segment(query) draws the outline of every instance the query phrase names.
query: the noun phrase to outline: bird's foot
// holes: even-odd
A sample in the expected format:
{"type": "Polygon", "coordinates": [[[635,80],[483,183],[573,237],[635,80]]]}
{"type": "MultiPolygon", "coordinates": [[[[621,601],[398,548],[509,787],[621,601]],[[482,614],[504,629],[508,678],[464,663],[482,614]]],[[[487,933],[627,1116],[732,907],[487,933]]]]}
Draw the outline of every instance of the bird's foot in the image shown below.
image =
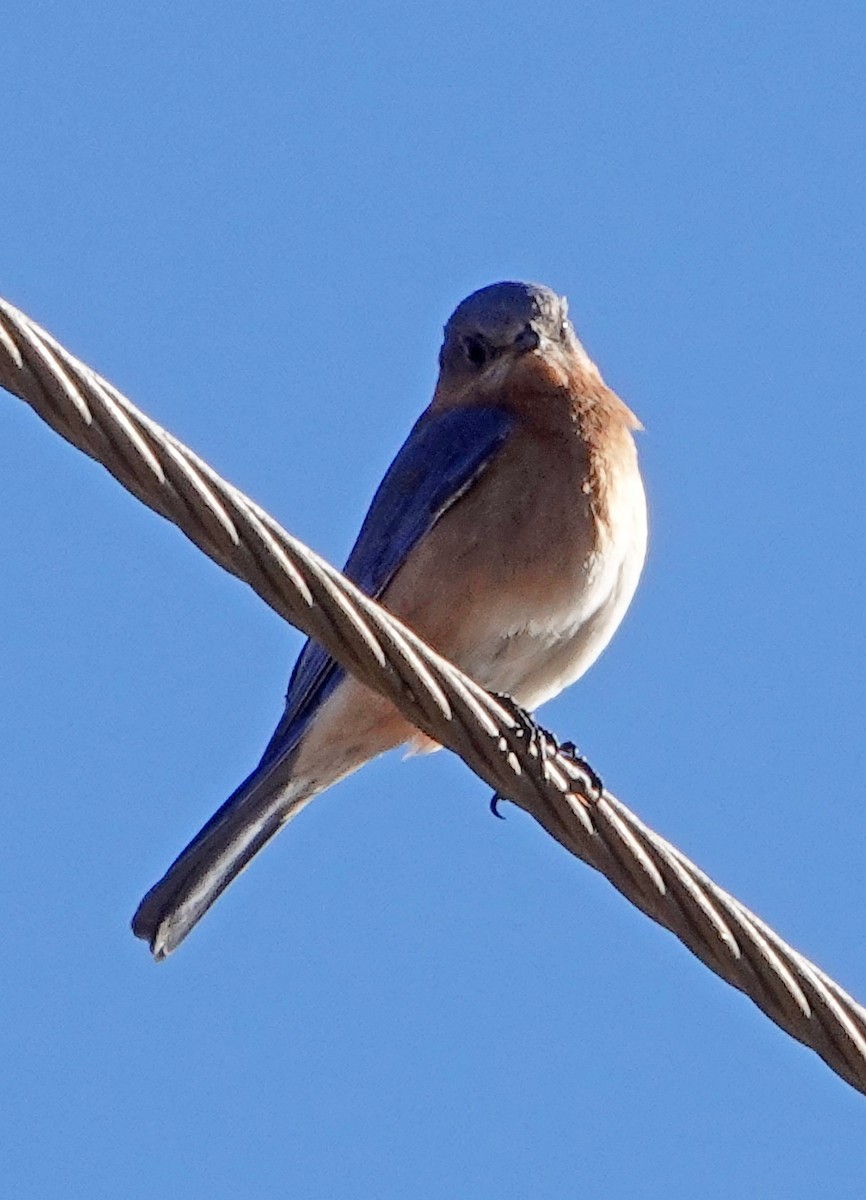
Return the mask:
{"type": "MultiPolygon", "coordinates": [[[[498,702],[507,710],[515,722],[517,737],[525,737],[530,753],[544,761],[558,759],[559,763],[573,780],[583,782],[587,794],[587,799],[597,803],[602,797],[605,788],[602,779],[572,741],[559,742],[556,736],[540,726],[533,716],[514,701],[510,696],[494,693],[498,702]]],[[[499,803],[509,798],[496,791],[490,801],[490,809],[494,816],[505,819],[498,809],[499,803]]]]}
{"type": "Polygon", "coordinates": [[[589,762],[580,752],[574,742],[569,740],[560,744],[558,750],[570,767],[576,768],[579,773],[583,776],[589,791],[593,794],[587,798],[596,803],[601,800],[605,789],[602,779],[589,762]]]}

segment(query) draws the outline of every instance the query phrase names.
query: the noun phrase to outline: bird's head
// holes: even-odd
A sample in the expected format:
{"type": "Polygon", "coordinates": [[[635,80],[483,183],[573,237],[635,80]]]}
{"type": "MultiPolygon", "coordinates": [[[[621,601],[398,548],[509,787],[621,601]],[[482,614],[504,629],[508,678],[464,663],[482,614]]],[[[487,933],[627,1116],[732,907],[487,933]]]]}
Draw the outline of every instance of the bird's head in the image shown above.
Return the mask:
{"type": "Polygon", "coordinates": [[[460,303],[446,324],[440,356],[440,386],[451,392],[463,392],[469,388],[487,392],[500,388],[517,373],[528,383],[534,376],[541,382],[563,384],[570,368],[577,364],[594,370],[568,319],[566,299],[543,285],[510,281],[492,284],[477,291],[460,303]]]}

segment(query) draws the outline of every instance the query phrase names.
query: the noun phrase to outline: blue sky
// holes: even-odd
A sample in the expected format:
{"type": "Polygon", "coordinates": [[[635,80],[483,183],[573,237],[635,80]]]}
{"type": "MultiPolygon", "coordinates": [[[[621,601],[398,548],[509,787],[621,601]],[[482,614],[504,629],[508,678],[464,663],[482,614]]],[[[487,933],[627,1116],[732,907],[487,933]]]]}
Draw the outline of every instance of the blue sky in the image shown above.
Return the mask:
{"type": "MultiPolygon", "coordinates": [[[[544,710],[546,724],[577,740],[625,802],[862,999],[866,998],[864,685],[866,356],[865,11],[855,3],[382,4],[125,6],[48,0],[5,12],[1,290],[323,554],[342,562],[379,478],[432,390],[441,325],[462,295],[500,277],[539,279],[565,292],[587,348],[647,427],[640,444],[651,505],[651,554],[641,590],[619,636],[587,678],[544,710]]],[[[6,982],[0,995],[4,1181],[14,1197],[491,1197],[863,1197],[865,1101],[513,808],[500,823],[487,812],[487,790],[451,755],[379,761],[317,802],[263,855],[171,961],[157,968],[126,926],[140,895],[256,760],[273,727],[300,636],[9,396],[0,408],[3,550],[0,792],[7,798],[0,878],[6,982]]]]}

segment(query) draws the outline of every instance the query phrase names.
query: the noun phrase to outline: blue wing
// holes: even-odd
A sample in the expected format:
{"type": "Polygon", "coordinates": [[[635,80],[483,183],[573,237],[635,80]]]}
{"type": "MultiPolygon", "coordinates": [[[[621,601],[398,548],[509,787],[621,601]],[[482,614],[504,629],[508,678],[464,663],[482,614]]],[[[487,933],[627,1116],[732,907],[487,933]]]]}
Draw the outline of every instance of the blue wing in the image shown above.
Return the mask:
{"type": "MultiPolygon", "coordinates": [[[[378,599],[416,544],[481,475],[513,428],[514,419],[506,410],[493,406],[450,409],[445,412],[421,415],[380,484],[343,571],[365,594],[378,599]]],[[[314,713],[345,674],[321,646],[310,639],[303,648],[290,679],[284,714],[265,751],[259,767],[269,766],[294,746],[314,713]]]]}

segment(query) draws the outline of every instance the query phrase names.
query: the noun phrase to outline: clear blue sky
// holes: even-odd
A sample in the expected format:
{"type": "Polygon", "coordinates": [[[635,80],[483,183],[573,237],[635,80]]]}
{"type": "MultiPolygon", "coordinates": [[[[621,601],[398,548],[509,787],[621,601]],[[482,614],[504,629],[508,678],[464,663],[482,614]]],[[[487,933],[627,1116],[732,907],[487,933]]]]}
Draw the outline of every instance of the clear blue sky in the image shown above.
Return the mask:
{"type": "MultiPolygon", "coordinates": [[[[866,474],[866,249],[866,12],[860,3],[549,3],[124,5],[48,0],[4,12],[0,289],[327,557],[342,562],[378,480],[431,392],[442,321],[466,292],[502,277],[535,278],[567,293],[579,332],[612,384],[641,416],[652,528],[649,569],[625,626],[591,675],[545,710],[546,723],[578,740],[622,799],[862,999],[866,998],[866,685],[866,474]]],[[[3,573],[0,790],[6,802],[0,873],[5,981],[0,998],[3,1190],[17,1198],[284,1197],[532,1200],[565,1197],[857,1197],[866,1194],[866,1102],[517,811],[493,821],[486,789],[452,756],[382,760],[315,803],[228,894],[175,957],[157,968],[126,926],[141,893],[256,760],[274,724],[300,636],[11,397],[0,402],[3,573]]]]}

